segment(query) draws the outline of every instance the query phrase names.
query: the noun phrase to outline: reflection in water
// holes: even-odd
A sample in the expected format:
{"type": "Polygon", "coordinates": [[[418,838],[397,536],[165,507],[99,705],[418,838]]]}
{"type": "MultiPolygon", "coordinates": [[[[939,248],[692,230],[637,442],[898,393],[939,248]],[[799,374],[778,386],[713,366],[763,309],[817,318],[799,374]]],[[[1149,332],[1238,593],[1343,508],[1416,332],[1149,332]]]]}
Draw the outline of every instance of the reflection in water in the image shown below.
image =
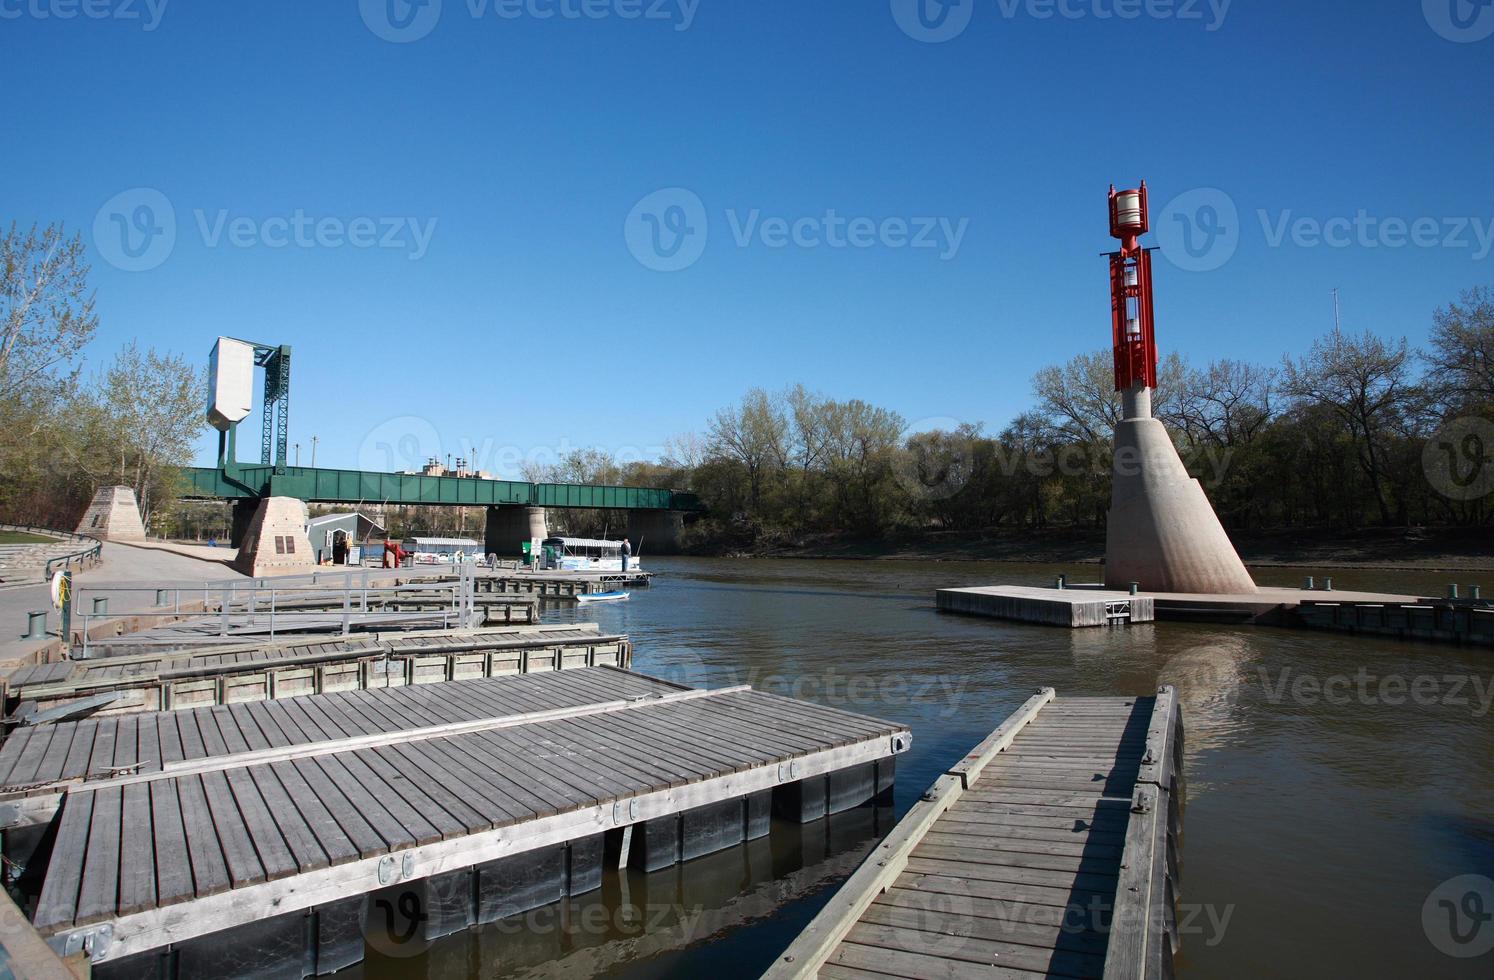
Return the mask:
{"type": "Polygon", "coordinates": [[[635,869],[607,871],[602,889],[439,940],[417,957],[395,958],[371,951],[365,964],[338,977],[506,978],[593,977],[643,963],[648,971],[668,971],[684,951],[719,944],[748,924],[773,918],[783,907],[817,894],[827,895],[852,872],[895,823],[892,808],[867,805],[802,826],[775,819],[770,836],[646,875],[635,869]]]}
{"type": "Polygon", "coordinates": [[[1177,690],[1185,721],[1184,751],[1189,799],[1195,799],[1209,788],[1208,782],[1199,776],[1208,771],[1194,763],[1207,750],[1218,748],[1240,737],[1245,724],[1241,702],[1242,686],[1248,682],[1247,673],[1253,655],[1245,633],[1220,635],[1208,644],[1185,648],[1168,659],[1159,669],[1158,685],[1173,684],[1177,690]]]}
{"type": "MultiPolygon", "coordinates": [[[[1494,686],[1494,663],[1487,650],[1278,629],[1167,622],[1119,629],[1064,630],[937,614],[932,607],[935,588],[998,583],[1047,585],[1062,571],[1078,582],[1098,577],[1094,568],[965,563],[655,559],[650,566],[665,575],[626,604],[550,613],[550,619],[594,618],[635,638],[636,668],[706,685],[772,682],[777,690],[912,726],[913,749],[899,759],[895,810],[903,813],[931,782],[1042,685],[1073,695],[1147,695],[1163,680],[1179,685],[1185,714],[1189,801],[1185,822],[1182,895],[1200,921],[1229,919],[1223,938],[1185,935],[1177,972],[1182,979],[1273,976],[1492,976],[1488,959],[1453,960],[1427,938],[1422,905],[1443,882],[1471,872],[1494,877],[1494,719],[1472,699],[1455,704],[1446,678],[1494,686]],[[1444,697],[1420,703],[1354,696],[1347,702],[1312,696],[1313,684],[1360,673],[1409,681],[1437,679],[1444,697]]],[[[753,904],[739,926],[715,921],[707,935],[656,948],[622,935],[566,951],[572,975],[596,970],[615,977],[709,976],[713,980],[758,977],[827,899],[826,889],[774,893],[763,879],[743,877],[736,891],[705,862],[675,870],[681,889],[696,882],[779,905],[768,913],[753,904]]],[[[1338,587],[1442,595],[1449,575],[1332,571],[1338,587]]],[[[469,954],[443,975],[477,978],[498,959],[469,954]]],[[[1306,571],[1267,568],[1256,575],[1263,585],[1298,585],[1306,571]]],[[[707,908],[737,908],[725,898],[707,908]]]]}

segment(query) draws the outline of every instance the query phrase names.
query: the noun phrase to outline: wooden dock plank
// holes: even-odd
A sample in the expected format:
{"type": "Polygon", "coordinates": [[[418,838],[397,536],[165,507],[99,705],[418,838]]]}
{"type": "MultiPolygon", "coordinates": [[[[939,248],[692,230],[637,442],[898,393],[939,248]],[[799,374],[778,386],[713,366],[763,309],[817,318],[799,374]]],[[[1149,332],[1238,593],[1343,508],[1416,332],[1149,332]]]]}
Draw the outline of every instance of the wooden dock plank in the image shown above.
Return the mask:
{"type": "Polygon", "coordinates": [[[1066,698],[1042,692],[940,779],[765,976],[767,980],[866,973],[914,977],[1014,976],[1135,978],[1141,973],[1111,974],[1117,953],[1131,965],[1160,952],[1161,944],[1115,939],[1132,925],[1098,921],[1094,910],[1115,907],[1118,893],[1143,891],[1160,900],[1158,846],[1143,860],[1136,836],[1144,823],[1148,840],[1160,839],[1162,803],[1148,810],[1139,801],[1168,781],[1176,744],[1164,739],[1176,727],[1175,695],[1166,687],[1154,698],[1066,698]]]}

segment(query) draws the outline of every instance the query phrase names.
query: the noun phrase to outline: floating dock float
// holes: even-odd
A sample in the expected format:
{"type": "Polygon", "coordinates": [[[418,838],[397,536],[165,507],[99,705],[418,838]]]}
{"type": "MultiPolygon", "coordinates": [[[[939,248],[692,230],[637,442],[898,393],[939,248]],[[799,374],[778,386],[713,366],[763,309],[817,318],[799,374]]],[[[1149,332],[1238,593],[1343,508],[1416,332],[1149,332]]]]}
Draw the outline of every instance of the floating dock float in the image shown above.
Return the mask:
{"type": "MultiPolygon", "coordinates": [[[[426,940],[597,889],[613,859],[650,872],[765,835],[774,816],[799,824],[887,795],[898,755],[910,748],[910,732],[902,726],[744,688],[695,691],[608,667],[517,678],[487,678],[431,690],[440,700],[507,697],[525,709],[500,708],[472,720],[261,748],[245,745],[144,771],[68,788],[61,801],[33,917],[36,928],[60,954],[85,952],[97,977],[224,975],[253,962],[257,973],[295,976],[324,975],[359,962],[389,912],[402,910],[426,940]],[[549,709],[532,693],[534,684],[591,686],[590,702],[549,709]]],[[[368,708],[398,719],[413,692],[398,689],[363,692],[368,708]]],[[[291,718],[314,701],[305,698],[280,704],[291,718]]]]}
{"type": "Polygon", "coordinates": [[[1175,690],[1164,686],[1154,698],[1059,698],[1051,688],[1042,690],[937,781],[769,970],[764,980],[796,978],[1038,976],[1117,979],[1170,977],[1176,945],[1177,837],[1181,821],[1182,723],[1175,690]]]}
{"type": "Polygon", "coordinates": [[[937,590],[936,607],[941,611],[1073,628],[1096,627],[1152,622],[1156,616],[1152,598],[1125,593],[1083,589],[1038,588],[1019,586],[992,586],[937,590]]]}
{"type": "Polygon", "coordinates": [[[580,666],[631,666],[632,646],[625,634],[603,634],[595,623],[580,623],[441,632],[361,634],[333,639],[300,637],[180,650],[37,665],[19,669],[6,678],[6,710],[11,714],[28,702],[39,712],[105,693],[123,694],[100,710],[112,712],[168,710],[201,705],[277,699],[315,693],[433,683],[457,679],[560,670],[580,666]]]}

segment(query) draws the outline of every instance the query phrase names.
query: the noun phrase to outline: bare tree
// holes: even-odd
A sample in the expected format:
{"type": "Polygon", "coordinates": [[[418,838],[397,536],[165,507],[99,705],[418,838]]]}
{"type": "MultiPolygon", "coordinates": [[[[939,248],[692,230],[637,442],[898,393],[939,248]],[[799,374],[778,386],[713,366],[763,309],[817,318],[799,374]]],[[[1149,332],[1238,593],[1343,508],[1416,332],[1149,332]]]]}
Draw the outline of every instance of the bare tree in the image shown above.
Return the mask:
{"type": "Polygon", "coordinates": [[[1494,403],[1494,289],[1477,287],[1463,293],[1459,301],[1435,312],[1429,350],[1424,356],[1434,372],[1434,382],[1440,400],[1455,412],[1470,402],[1481,404],[1494,403]]]}
{"type": "Polygon", "coordinates": [[[744,396],[739,406],[726,408],[717,412],[710,425],[709,436],[712,455],[741,463],[748,475],[750,504],[755,511],[761,503],[765,477],[770,470],[783,464],[787,454],[788,421],[782,409],[772,396],[760,388],[753,388],[744,396]]]}
{"type": "Polygon", "coordinates": [[[1391,511],[1386,492],[1385,437],[1397,427],[1417,396],[1410,373],[1414,357],[1404,337],[1393,343],[1367,332],[1356,339],[1336,330],[1313,344],[1307,357],[1299,360],[1285,359],[1283,391],[1301,407],[1326,406],[1340,420],[1355,443],[1360,465],[1369,480],[1383,524],[1391,524],[1391,511]]]}
{"type": "Polygon", "coordinates": [[[143,517],[147,519],[156,506],[170,497],[176,469],[191,462],[194,441],[205,427],[206,373],[182,356],[142,350],[133,342],[121,350],[103,376],[97,395],[100,435],[109,443],[90,454],[96,464],[117,462],[120,483],[134,487],[143,517]]]}
{"type": "Polygon", "coordinates": [[[10,394],[42,385],[62,388],[77,377],[79,354],[96,330],[98,320],[92,295],[87,292],[88,267],[81,235],[66,238],[62,225],[52,225],[41,231],[35,226],[23,234],[15,223],[0,238],[0,385],[10,394]]]}

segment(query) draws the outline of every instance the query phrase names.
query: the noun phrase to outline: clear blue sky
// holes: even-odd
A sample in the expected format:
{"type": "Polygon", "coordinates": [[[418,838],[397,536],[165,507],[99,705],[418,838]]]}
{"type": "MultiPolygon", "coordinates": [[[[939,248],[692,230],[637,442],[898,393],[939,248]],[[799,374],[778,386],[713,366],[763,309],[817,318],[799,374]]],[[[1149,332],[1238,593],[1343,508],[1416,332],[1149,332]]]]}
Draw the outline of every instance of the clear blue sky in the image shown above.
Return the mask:
{"type": "Polygon", "coordinates": [[[443,0],[438,11],[393,0],[265,0],[237,3],[83,0],[104,16],[63,18],[80,0],[0,0],[0,81],[7,92],[1,217],[81,228],[90,244],[101,319],[92,365],[132,338],[202,359],[219,333],[295,346],[292,440],[319,438],[318,465],[368,465],[379,443],[410,435],[515,475],[495,459],[572,446],[653,452],[673,433],[704,429],[709,414],[750,387],[793,383],[889,406],[909,419],[979,420],[995,431],[1030,404],[1035,369],[1108,344],[1106,187],[1149,179],[1169,258],[1158,263],[1159,342],[1199,362],[1222,357],[1278,362],[1332,325],[1331,288],[1341,288],[1345,326],[1422,340],[1434,309],[1472,285],[1494,283],[1494,258],[1470,228],[1458,248],[1432,242],[1494,219],[1489,102],[1494,60],[1494,11],[1462,0],[1246,0],[1135,5],[1139,19],[1106,16],[1128,0],[1067,0],[1068,17],[1028,0],[973,0],[916,14],[915,0],[821,3],[778,0],[523,0],[495,13],[500,0],[443,0]],[[817,230],[820,247],[769,247],[767,228],[736,242],[755,209],[762,218],[941,218],[964,231],[958,248],[909,248],[894,228],[867,248],[845,247],[845,232],[817,230]],[[275,248],[296,213],[354,233],[353,218],[412,220],[431,237],[423,250],[404,224],[392,248],[359,248],[338,239],[275,248]],[[1371,218],[1425,219],[1420,246],[1378,226],[1343,247],[1271,239],[1283,219],[1354,219],[1371,218]],[[635,204],[666,187],[698,197],[709,232],[686,211],[656,208],[667,246],[682,214],[695,233],[682,253],[637,256],[651,229],[635,204]],[[118,225],[163,196],[174,213],[175,242],[131,272],[118,225]],[[1183,219],[1226,227],[1216,250],[1189,257],[1180,218],[1163,207],[1198,187],[1222,190],[1183,199],[1183,219]],[[408,13],[415,40],[384,40],[408,13]],[[219,220],[249,219],[237,246],[219,220]]]}

